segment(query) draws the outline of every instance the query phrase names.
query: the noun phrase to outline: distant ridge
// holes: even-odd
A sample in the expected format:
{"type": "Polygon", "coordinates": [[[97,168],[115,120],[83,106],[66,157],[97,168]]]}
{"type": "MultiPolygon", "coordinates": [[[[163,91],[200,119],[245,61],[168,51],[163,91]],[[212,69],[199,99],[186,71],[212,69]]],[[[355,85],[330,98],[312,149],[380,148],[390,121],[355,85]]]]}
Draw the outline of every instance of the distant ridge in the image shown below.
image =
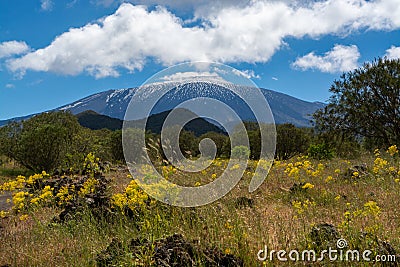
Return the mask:
{"type": "Polygon", "coordinates": [[[88,110],[80,113],[76,115],[81,126],[94,130],[104,129],[115,130],[122,129],[123,121],[119,119],[115,118],[112,118],[108,116],[99,114],[92,110],[88,110]]]}
{"type": "MultiPolygon", "coordinates": [[[[122,129],[123,124],[122,120],[99,114],[94,111],[90,110],[89,111],[85,111],[76,115],[81,126],[94,130],[105,129],[113,130],[117,130],[122,129]]],[[[222,129],[207,121],[201,118],[197,118],[187,123],[183,128],[184,130],[193,132],[197,136],[201,135],[208,132],[215,132],[225,134],[225,133],[222,129]]],[[[154,133],[160,133],[164,122],[168,115],[172,111],[166,111],[161,113],[152,115],[148,118],[147,122],[146,129],[154,133]]],[[[182,121],[186,118],[193,117],[194,114],[190,111],[185,109],[175,109],[176,121],[182,121]]],[[[128,121],[127,125],[134,127],[143,127],[145,120],[128,121]]]]}

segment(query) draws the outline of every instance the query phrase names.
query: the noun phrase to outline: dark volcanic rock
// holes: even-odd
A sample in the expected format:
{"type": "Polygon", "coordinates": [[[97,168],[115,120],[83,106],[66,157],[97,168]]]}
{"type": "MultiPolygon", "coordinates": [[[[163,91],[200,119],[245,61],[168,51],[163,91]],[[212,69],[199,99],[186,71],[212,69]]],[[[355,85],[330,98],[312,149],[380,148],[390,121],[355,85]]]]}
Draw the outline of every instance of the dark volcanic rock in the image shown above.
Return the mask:
{"type": "Polygon", "coordinates": [[[147,240],[132,239],[126,250],[121,242],[116,239],[113,239],[108,247],[98,255],[96,261],[98,267],[118,265],[118,261],[126,254],[135,255],[140,255],[145,250],[151,250],[153,249],[152,260],[155,266],[169,267],[176,266],[196,266],[200,265],[209,266],[243,266],[243,261],[235,256],[233,255],[224,253],[216,248],[211,248],[201,249],[196,243],[185,240],[183,236],[178,234],[174,234],[163,239],[157,240],[152,243],[147,240]]]}

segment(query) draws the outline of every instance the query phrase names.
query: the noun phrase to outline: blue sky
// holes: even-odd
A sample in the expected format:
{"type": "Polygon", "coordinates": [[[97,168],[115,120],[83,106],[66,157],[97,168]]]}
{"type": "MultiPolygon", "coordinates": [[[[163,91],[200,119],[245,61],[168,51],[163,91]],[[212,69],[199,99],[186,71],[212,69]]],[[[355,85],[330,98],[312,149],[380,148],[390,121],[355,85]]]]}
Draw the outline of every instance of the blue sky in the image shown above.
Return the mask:
{"type": "Polygon", "coordinates": [[[128,1],[110,0],[69,0],[65,1],[45,0],[15,0],[11,1],[0,1],[0,120],[49,110],[101,91],[139,86],[152,75],[168,66],[184,62],[204,60],[224,63],[244,72],[259,86],[288,94],[309,101],[326,101],[329,97],[329,87],[343,72],[352,70],[377,57],[400,58],[400,0],[365,1],[361,0],[298,1],[280,0],[221,0],[217,1],[201,0],[132,0],[128,1]]]}

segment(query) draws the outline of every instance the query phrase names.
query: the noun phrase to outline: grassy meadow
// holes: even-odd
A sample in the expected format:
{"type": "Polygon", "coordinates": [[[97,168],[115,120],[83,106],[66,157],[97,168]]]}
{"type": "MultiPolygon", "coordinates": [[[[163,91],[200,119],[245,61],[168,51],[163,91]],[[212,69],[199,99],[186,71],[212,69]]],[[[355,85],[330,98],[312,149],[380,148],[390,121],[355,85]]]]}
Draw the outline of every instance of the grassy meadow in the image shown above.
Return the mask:
{"type": "MultiPolygon", "coordinates": [[[[256,192],[248,193],[248,186],[258,161],[249,161],[244,177],[229,194],[212,204],[195,208],[183,208],[170,206],[151,199],[137,184],[124,166],[112,166],[103,171],[104,177],[98,179],[96,159],[92,158],[92,171],[85,174],[86,178],[78,182],[82,175],[51,176],[44,172],[35,175],[4,163],[0,171],[2,196],[8,196],[0,214],[0,266],[182,266],[182,264],[200,266],[256,266],[297,265],[370,266],[371,262],[330,262],[326,259],[321,262],[281,262],[276,259],[263,262],[257,259],[258,252],[266,246],[271,250],[324,250],[329,244],[336,248],[336,240],[340,238],[347,240],[349,249],[372,250],[372,255],[400,253],[400,180],[399,152],[395,146],[385,151],[378,151],[350,161],[345,159],[319,160],[300,155],[286,161],[275,161],[266,180],[256,192]],[[173,263],[173,259],[163,265],[156,256],[164,241],[175,234],[183,240],[191,252],[177,252],[178,257],[190,253],[190,261],[173,263]],[[208,259],[211,255],[237,259],[226,265],[208,259]]],[[[212,181],[226,168],[228,161],[216,158],[208,169],[189,176],[170,166],[160,166],[159,171],[171,181],[185,181],[186,185],[199,186],[212,181]]]]}

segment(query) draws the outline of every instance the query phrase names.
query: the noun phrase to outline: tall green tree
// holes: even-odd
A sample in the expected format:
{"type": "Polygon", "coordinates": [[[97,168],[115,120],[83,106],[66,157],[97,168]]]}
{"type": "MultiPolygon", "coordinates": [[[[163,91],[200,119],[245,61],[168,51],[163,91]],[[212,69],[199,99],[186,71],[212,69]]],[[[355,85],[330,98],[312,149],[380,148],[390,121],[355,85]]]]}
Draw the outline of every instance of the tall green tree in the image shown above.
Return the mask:
{"type": "Polygon", "coordinates": [[[277,125],[276,130],[277,135],[276,146],[276,157],[280,159],[285,160],[290,158],[298,154],[306,152],[311,140],[311,134],[309,130],[295,127],[293,124],[280,124],[282,125],[277,125]]]}
{"type": "Polygon", "coordinates": [[[332,94],[328,105],[314,114],[317,131],[324,133],[328,132],[332,134],[343,136],[344,139],[350,137],[358,139],[363,139],[373,146],[388,146],[392,144],[400,144],[400,59],[394,59],[380,58],[370,63],[366,63],[361,67],[355,70],[343,74],[340,79],[335,81],[329,90],[332,94]]]}

